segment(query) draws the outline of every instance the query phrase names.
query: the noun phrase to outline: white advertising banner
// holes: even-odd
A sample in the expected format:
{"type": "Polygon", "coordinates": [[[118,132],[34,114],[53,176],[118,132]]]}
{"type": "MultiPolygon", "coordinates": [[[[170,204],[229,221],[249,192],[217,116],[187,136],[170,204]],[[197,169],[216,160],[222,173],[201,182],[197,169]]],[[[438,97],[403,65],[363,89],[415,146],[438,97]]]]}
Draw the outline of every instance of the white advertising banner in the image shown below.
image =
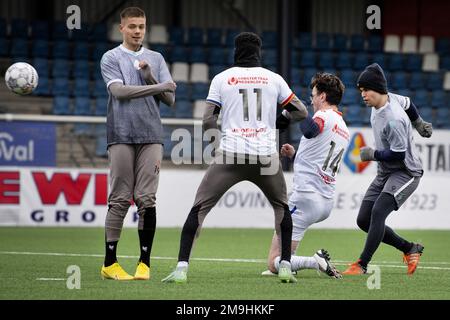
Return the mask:
{"type": "MultiPolygon", "coordinates": [[[[107,207],[108,181],[108,169],[55,169],[32,167],[0,167],[0,225],[39,226],[104,226],[107,207]]],[[[450,193],[447,188],[450,184],[450,131],[436,130],[431,139],[415,138],[424,165],[425,173],[417,189],[398,212],[391,213],[386,223],[395,228],[418,229],[450,229],[450,193]]],[[[368,129],[351,128],[352,140],[351,145],[341,164],[341,171],[338,177],[334,208],[330,218],[312,227],[325,228],[357,228],[356,219],[361,199],[376,173],[376,163],[361,163],[355,150],[364,145],[373,145],[372,131],[368,129]]],[[[207,217],[204,224],[205,227],[237,227],[272,228],[274,221],[272,208],[260,190],[249,182],[242,182],[231,189],[223,196],[207,217]]],[[[177,169],[162,169],[157,197],[157,223],[159,227],[182,227],[193,203],[196,191],[204,175],[205,170],[186,170],[181,167],[177,169]]],[[[125,226],[137,226],[136,208],[132,205],[125,220],[125,226]]],[[[285,178],[290,191],[293,173],[286,173],[285,178]]]]}

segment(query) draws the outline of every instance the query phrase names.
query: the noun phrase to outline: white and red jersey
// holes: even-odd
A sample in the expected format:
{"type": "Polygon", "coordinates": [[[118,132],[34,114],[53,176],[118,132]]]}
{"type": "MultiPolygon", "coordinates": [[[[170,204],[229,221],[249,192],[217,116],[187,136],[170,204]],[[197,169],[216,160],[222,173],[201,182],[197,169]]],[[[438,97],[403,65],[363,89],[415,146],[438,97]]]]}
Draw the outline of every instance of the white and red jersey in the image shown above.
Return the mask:
{"type": "Polygon", "coordinates": [[[295,95],[281,76],[269,70],[259,67],[232,67],[216,75],[211,82],[207,101],[221,107],[222,121],[221,127],[222,133],[220,149],[227,152],[255,155],[268,155],[277,153],[276,132],[275,124],[277,115],[277,107],[287,105],[295,95]]]}
{"type": "Polygon", "coordinates": [[[343,118],[341,113],[330,109],[326,110],[318,111],[313,116],[314,121],[319,125],[320,131],[319,135],[313,138],[309,139],[302,137],[294,162],[294,190],[301,192],[305,191],[318,193],[327,198],[334,198],[336,176],[338,172],[341,161],[348,146],[350,137],[349,131],[343,118]]]}

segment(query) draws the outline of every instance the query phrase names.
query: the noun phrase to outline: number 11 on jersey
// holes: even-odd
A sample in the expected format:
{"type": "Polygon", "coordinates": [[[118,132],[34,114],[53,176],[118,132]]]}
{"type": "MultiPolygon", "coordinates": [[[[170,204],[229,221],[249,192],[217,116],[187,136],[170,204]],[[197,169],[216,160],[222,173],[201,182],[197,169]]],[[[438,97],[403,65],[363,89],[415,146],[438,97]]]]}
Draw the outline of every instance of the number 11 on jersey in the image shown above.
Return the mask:
{"type": "MultiPolygon", "coordinates": [[[[248,99],[248,89],[239,89],[239,93],[242,94],[243,104],[243,109],[244,121],[249,121],[248,99]]],[[[261,122],[262,104],[262,89],[260,88],[254,88],[252,92],[256,93],[257,104],[257,120],[261,122]]]]}

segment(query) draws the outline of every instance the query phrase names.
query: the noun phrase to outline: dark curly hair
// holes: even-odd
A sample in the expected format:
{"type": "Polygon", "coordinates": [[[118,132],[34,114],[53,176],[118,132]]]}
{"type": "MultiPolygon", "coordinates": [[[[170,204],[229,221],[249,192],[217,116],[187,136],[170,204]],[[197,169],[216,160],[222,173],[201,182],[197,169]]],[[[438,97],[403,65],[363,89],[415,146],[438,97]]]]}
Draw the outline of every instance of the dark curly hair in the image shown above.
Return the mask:
{"type": "Polygon", "coordinates": [[[345,88],[345,87],[341,80],[336,76],[332,74],[328,73],[317,73],[311,80],[310,88],[312,89],[316,86],[316,90],[320,93],[326,93],[326,101],[331,105],[338,105],[341,101],[345,88]]]}

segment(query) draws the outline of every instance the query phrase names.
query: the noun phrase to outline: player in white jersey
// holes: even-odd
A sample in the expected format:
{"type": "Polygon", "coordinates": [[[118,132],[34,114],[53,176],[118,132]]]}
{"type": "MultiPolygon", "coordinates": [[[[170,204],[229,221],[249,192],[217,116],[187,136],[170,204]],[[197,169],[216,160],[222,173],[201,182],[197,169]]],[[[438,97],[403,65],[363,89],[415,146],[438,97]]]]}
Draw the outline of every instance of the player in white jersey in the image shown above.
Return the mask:
{"type": "Polygon", "coordinates": [[[383,70],[377,63],[370,65],[360,74],[357,84],[365,103],[372,108],[371,123],[375,140],[375,149],[368,147],[360,148],[360,156],[362,161],[377,161],[378,166],[377,175],[369,187],[362,201],[357,220],[357,224],[363,231],[368,232],[364,248],[358,260],[349,266],[342,274],[349,275],[360,275],[366,273],[368,264],[382,241],[402,252],[404,261],[407,265],[407,274],[411,275],[415,272],[424,248],[422,244],[410,242],[398,235],[395,231],[385,224],[385,220],[393,211],[397,211],[416,189],[423,174],[422,164],[415,146],[412,126],[416,128],[421,136],[430,137],[432,133],[432,125],[421,119],[415,106],[409,98],[389,93],[387,89],[387,82],[383,70]]]}
{"type": "MultiPolygon", "coordinates": [[[[300,142],[294,161],[294,177],[293,190],[288,202],[293,221],[292,250],[294,255],[308,227],[329,217],[333,206],[336,179],[342,157],[349,143],[349,131],[343,118],[338,109],[345,87],[337,76],[326,73],[318,73],[313,78],[310,86],[312,90],[311,102],[314,108],[313,125],[305,126],[306,122],[301,122],[301,128],[304,135],[300,142]]],[[[341,278],[339,271],[331,264],[329,254],[322,249],[315,253],[312,257],[292,256],[291,261],[292,271],[303,269],[313,269],[320,270],[332,277],[341,278]]],[[[278,235],[274,234],[268,258],[269,271],[266,271],[262,274],[269,274],[278,273],[280,255],[278,235]]],[[[291,158],[295,155],[295,150],[293,146],[286,144],[281,149],[282,155],[291,158]]],[[[284,120],[279,122],[288,123],[284,120]]]]}
{"type": "Polygon", "coordinates": [[[281,240],[281,257],[279,277],[282,282],[297,282],[292,273],[290,264],[291,250],[292,222],[287,202],[286,186],[276,146],[276,110],[280,105],[293,120],[304,120],[307,116],[307,110],[280,76],[262,67],[260,59],[261,40],[256,34],[244,32],[235,37],[234,66],[217,75],[212,81],[207,99],[208,104],[203,121],[204,130],[217,128],[218,114],[222,112],[222,122],[220,147],[218,151],[218,160],[210,165],[198,189],[194,203],[182,230],[177,268],[162,282],[183,283],[187,281],[188,264],[194,239],[199,233],[205,217],[227,190],[237,183],[247,180],[258,186],[263,192],[273,207],[275,216],[275,229],[281,240]],[[274,172],[263,173],[267,167],[275,168],[274,172]]]}

